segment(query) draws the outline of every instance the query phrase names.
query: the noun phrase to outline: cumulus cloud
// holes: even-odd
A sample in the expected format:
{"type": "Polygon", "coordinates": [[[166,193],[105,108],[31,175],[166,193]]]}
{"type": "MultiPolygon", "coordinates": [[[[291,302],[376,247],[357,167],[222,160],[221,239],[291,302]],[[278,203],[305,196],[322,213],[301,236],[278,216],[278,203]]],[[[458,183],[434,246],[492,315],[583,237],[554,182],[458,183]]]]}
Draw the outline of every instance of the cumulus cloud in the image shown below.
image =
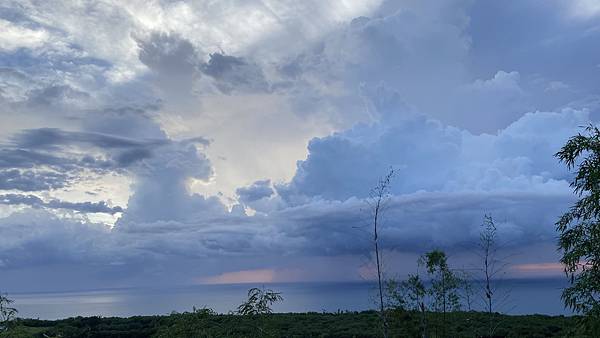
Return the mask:
{"type": "Polygon", "coordinates": [[[514,121],[525,112],[531,111],[533,107],[529,101],[528,95],[522,87],[520,73],[513,71],[511,72],[499,71],[490,79],[484,80],[478,79],[473,82],[458,88],[453,99],[451,99],[452,108],[452,112],[455,117],[464,120],[461,124],[468,129],[477,132],[485,131],[490,132],[495,132],[499,126],[504,126],[509,124],[514,121]],[[475,120],[470,118],[474,115],[478,116],[475,120]]]}
{"type": "Polygon", "coordinates": [[[209,180],[212,174],[212,168],[207,158],[202,154],[197,152],[195,145],[175,144],[168,147],[161,149],[157,156],[145,161],[143,166],[136,169],[136,181],[133,194],[129,199],[128,208],[119,223],[163,221],[183,221],[201,218],[203,214],[224,213],[226,209],[217,197],[206,197],[189,192],[187,186],[189,179],[209,180]]]}
{"type": "Polygon", "coordinates": [[[545,112],[529,113],[495,135],[488,134],[474,135],[467,131],[447,126],[418,114],[396,110],[397,94],[387,93],[388,99],[380,99],[377,105],[382,117],[380,122],[359,124],[352,129],[325,137],[312,139],[308,147],[309,153],[306,160],[298,162],[296,174],[289,184],[278,186],[278,193],[293,204],[303,200],[304,196],[343,200],[353,196],[364,197],[389,165],[398,168],[399,179],[392,189],[396,195],[420,190],[431,191],[451,191],[470,190],[487,191],[499,189],[530,190],[545,187],[552,190],[557,181],[564,179],[566,174],[555,161],[553,155],[567,138],[577,132],[589,119],[587,111],[566,110],[559,112],[545,112]]]}
{"type": "Polygon", "coordinates": [[[569,173],[552,157],[568,137],[598,116],[597,72],[597,15],[571,15],[593,7],[582,0],[569,5],[528,0],[506,5],[458,0],[435,2],[377,0],[358,3],[310,1],[292,5],[279,2],[119,2],[85,3],[10,1],[0,7],[0,61],[0,113],[4,117],[0,129],[0,201],[7,216],[0,220],[0,260],[3,268],[62,261],[131,267],[202,258],[204,262],[231,256],[248,260],[237,270],[262,271],[263,257],[358,255],[368,250],[370,237],[365,234],[366,194],[390,165],[398,170],[383,228],[384,248],[415,254],[436,246],[458,251],[476,238],[484,212],[494,215],[504,239],[515,249],[533,243],[553,241],[553,225],[556,215],[570,204],[569,173]],[[115,207],[112,202],[115,184],[124,192],[115,207]],[[114,214],[111,225],[90,222],[114,214]],[[127,184],[113,183],[117,177],[127,177],[127,184]],[[93,197],[84,191],[100,192],[93,197]]]}
{"type": "MultiPolygon", "coordinates": [[[[277,185],[274,191],[269,180],[258,181],[249,186],[238,189],[240,201],[251,204],[261,200],[275,205],[251,216],[229,212],[218,199],[189,192],[185,183],[188,178],[207,180],[212,174],[209,162],[193,146],[176,143],[160,148],[163,153],[144,161],[145,165],[136,168],[136,182],[127,208],[111,233],[111,243],[135,239],[135,245],[129,248],[132,257],[148,250],[158,256],[178,255],[200,257],[217,253],[225,255],[280,253],[307,255],[358,255],[369,249],[367,205],[364,200],[370,188],[389,164],[399,170],[392,187],[392,195],[382,227],[385,249],[417,253],[429,248],[439,247],[460,251],[477,239],[482,216],[487,213],[496,217],[501,238],[512,247],[554,240],[553,223],[558,214],[574,200],[566,180],[569,175],[551,158],[556,149],[589,118],[585,111],[540,112],[528,114],[496,134],[475,135],[415,114],[403,115],[401,110],[394,110],[394,94],[391,98],[379,100],[376,105],[381,111],[381,121],[369,124],[360,124],[349,130],[311,141],[308,158],[299,162],[297,174],[289,183],[277,185]]],[[[5,201],[46,207],[87,208],[105,208],[104,204],[69,205],[41,201],[33,197],[8,196],[5,201]]]]}

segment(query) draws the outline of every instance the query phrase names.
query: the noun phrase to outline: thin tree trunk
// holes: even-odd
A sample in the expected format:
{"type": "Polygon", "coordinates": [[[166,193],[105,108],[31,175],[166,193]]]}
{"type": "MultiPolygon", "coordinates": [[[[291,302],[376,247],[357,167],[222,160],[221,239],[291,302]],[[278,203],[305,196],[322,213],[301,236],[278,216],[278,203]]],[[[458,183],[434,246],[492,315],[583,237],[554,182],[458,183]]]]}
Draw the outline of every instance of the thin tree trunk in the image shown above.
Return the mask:
{"type": "Polygon", "coordinates": [[[493,333],[493,328],[492,305],[492,292],[490,283],[489,264],[489,242],[487,242],[485,250],[485,263],[484,261],[485,266],[486,288],[486,293],[488,312],[488,337],[492,337],[493,333]]]}
{"type": "Polygon", "coordinates": [[[445,275],[445,271],[442,270],[442,288],[443,304],[443,308],[442,327],[442,337],[446,338],[446,291],[445,280],[446,276],[445,275]]]}
{"type": "Polygon", "coordinates": [[[422,338],[426,338],[427,337],[427,333],[425,319],[426,314],[425,310],[425,306],[423,301],[422,300],[420,304],[421,316],[420,320],[421,332],[422,338]]]}
{"type": "Polygon", "coordinates": [[[375,246],[376,260],[378,279],[378,283],[380,303],[380,314],[382,319],[383,327],[383,332],[384,338],[388,338],[388,332],[387,321],[385,316],[385,312],[383,299],[383,295],[382,278],[380,262],[379,254],[378,239],[377,227],[381,198],[380,196],[375,208],[374,225],[374,242],[375,246]]]}

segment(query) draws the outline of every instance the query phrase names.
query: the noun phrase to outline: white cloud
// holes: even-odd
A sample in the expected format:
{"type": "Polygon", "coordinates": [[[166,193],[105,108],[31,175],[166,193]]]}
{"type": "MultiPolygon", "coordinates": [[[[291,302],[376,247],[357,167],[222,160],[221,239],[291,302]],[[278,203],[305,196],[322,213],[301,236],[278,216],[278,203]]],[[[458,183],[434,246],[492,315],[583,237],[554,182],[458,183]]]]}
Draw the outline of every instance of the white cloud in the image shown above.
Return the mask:
{"type": "Polygon", "coordinates": [[[41,29],[37,30],[17,26],[8,21],[0,19],[0,30],[2,33],[0,36],[0,50],[11,52],[21,48],[33,49],[42,46],[47,41],[49,37],[47,32],[41,29]]]}
{"type": "Polygon", "coordinates": [[[588,19],[597,16],[600,12],[600,3],[595,0],[574,0],[569,2],[571,14],[578,18],[588,19]]]}

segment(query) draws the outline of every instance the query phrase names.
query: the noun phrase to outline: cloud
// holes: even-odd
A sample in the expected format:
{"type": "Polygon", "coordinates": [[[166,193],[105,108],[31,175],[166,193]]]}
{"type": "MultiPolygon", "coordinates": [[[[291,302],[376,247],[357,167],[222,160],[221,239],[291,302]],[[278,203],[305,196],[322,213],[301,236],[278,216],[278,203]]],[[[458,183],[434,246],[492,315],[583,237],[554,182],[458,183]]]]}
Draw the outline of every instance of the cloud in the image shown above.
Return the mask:
{"type": "Polygon", "coordinates": [[[589,19],[594,17],[600,14],[600,5],[596,1],[590,0],[575,0],[570,3],[570,9],[573,16],[584,19],[589,19]]]}
{"type": "Polygon", "coordinates": [[[248,61],[243,58],[226,55],[222,53],[212,53],[207,63],[202,66],[202,72],[215,80],[216,87],[222,92],[226,94],[230,94],[235,91],[243,93],[264,92],[269,90],[269,85],[265,79],[262,70],[258,65],[248,61]]]}
{"type": "Polygon", "coordinates": [[[45,201],[34,195],[5,194],[0,196],[0,203],[10,205],[25,205],[37,208],[43,207],[50,209],[66,209],[86,213],[104,213],[113,214],[123,212],[123,210],[120,206],[110,207],[105,201],[97,202],[67,202],[54,199],[47,201],[45,201]]]}
{"type": "Polygon", "coordinates": [[[543,112],[529,113],[494,135],[487,134],[475,135],[467,131],[447,126],[418,114],[402,111],[405,107],[398,102],[394,93],[380,93],[388,99],[378,97],[375,101],[382,119],[378,122],[358,124],[350,130],[311,140],[308,147],[309,153],[306,160],[298,162],[296,174],[289,184],[277,186],[278,193],[292,204],[306,196],[342,200],[355,196],[363,198],[387,168],[392,166],[398,169],[399,178],[392,189],[393,194],[402,194],[421,190],[428,191],[462,191],[466,190],[489,191],[505,189],[516,190],[535,190],[545,187],[552,189],[556,182],[566,178],[566,173],[556,162],[553,155],[568,138],[579,131],[579,127],[589,121],[588,112],[567,109],[561,112],[543,112]]]}
{"type": "MultiPolygon", "coordinates": [[[[439,248],[453,252],[462,252],[472,250],[479,237],[480,226],[484,213],[494,215],[499,231],[500,240],[505,248],[516,249],[532,243],[553,241],[555,235],[553,225],[560,212],[572,202],[573,198],[567,193],[487,192],[421,192],[392,197],[387,204],[381,227],[382,247],[389,250],[418,254],[430,249],[439,248]],[[551,206],[557,213],[539,213],[534,211],[551,206]]],[[[299,254],[306,253],[329,255],[354,254],[359,255],[369,251],[371,247],[370,210],[365,200],[353,198],[345,201],[316,201],[285,209],[273,214],[288,242],[288,249],[299,254]]]]}
{"type": "Polygon", "coordinates": [[[478,79],[473,82],[458,88],[453,99],[451,99],[452,111],[454,118],[463,119],[461,125],[469,130],[477,132],[483,131],[494,132],[498,129],[498,126],[505,126],[514,121],[524,113],[533,110],[533,105],[529,102],[528,94],[522,87],[520,73],[513,71],[511,72],[499,71],[490,79],[484,80],[478,79]],[[472,119],[473,115],[478,118],[472,119]]]}
{"type": "Polygon", "coordinates": [[[402,97],[421,110],[437,118],[442,116],[440,110],[448,90],[464,82],[467,77],[466,61],[470,45],[469,37],[465,33],[468,21],[464,14],[467,7],[467,1],[452,1],[453,6],[438,4],[428,5],[410,1],[396,2],[386,2],[371,17],[363,16],[356,18],[349,24],[328,34],[319,45],[311,45],[296,56],[281,62],[280,69],[282,76],[282,91],[289,93],[294,108],[299,114],[312,116],[324,114],[337,123],[345,127],[358,119],[364,119],[364,103],[360,97],[360,85],[373,87],[383,83],[401,93],[402,97]],[[433,95],[439,100],[430,100],[433,95]]]}
{"type": "Polygon", "coordinates": [[[199,57],[194,46],[187,40],[179,36],[175,33],[152,32],[147,39],[138,39],[139,53],[139,57],[140,61],[150,68],[162,74],[168,74],[172,76],[186,76],[193,75],[198,69],[198,65],[199,57]]]}
{"type": "Polygon", "coordinates": [[[305,1],[299,4],[276,2],[104,2],[90,4],[59,2],[10,1],[0,9],[0,27],[7,33],[0,37],[0,114],[4,117],[0,130],[0,186],[3,202],[0,224],[0,259],[4,269],[65,262],[94,266],[117,266],[115,275],[160,276],[160,266],[173,265],[172,271],[188,271],[190,265],[173,263],[190,259],[202,270],[208,262],[218,267],[202,273],[218,278],[226,259],[242,263],[225,271],[281,271],[264,263],[266,255],[288,263],[295,257],[362,255],[370,249],[364,198],[389,165],[398,170],[382,232],[384,248],[414,255],[436,246],[457,252],[476,239],[483,213],[492,213],[510,250],[553,241],[553,220],[574,200],[567,182],[572,176],[552,157],[567,138],[598,117],[597,78],[597,15],[574,15],[570,8],[594,10],[582,0],[568,5],[528,0],[503,5],[460,0],[439,2],[401,1],[305,1]]]}
{"type": "Polygon", "coordinates": [[[38,191],[55,189],[65,187],[69,179],[69,175],[63,173],[50,171],[41,171],[10,169],[0,171],[0,190],[17,190],[29,192],[30,191],[38,191]]]}
{"type": "Polygon", "coordinates": [[[144,166],[136,170],[137,177],[133,193],[129,200],[127,210],[116,226],[130,222],[173,221],[183,221],[200,218],[204,215],[215,213],[220,214],[227,210],[217,197],[212,196],[207,198],[198,194],[190,193],[187,187],[187,182],[192,178],[208,181],[212,174],[212,169],[208,160],[204,155],[198,153],[194,146],[187,146],[174,146],[166,148],[154,158],[145,161],[144,166]]]}
{"type": "Polygon", "coordinates": [[[66,167],[73,164],[68,161],[63,162],[62,158],[48,154],[23,149],[3,148],[0,151],[2,155],[0,159],[0,168],[32,168],[36,166],[43,166],[45,165],[53,167],[66,167]]]}
{"type": "Polygon", "coordinates": [[[0,28],[3,32],[2,36],[0,39],[0,50],[5,51],[14,51],[21,48],[27,48],[31,49],[39,47],[45,43],[48,38],[47,32],[43,30],[28,29],[28,28],[17,26],[8,21],[0,19],[0,28]]]}
{"type": "Polygon", "coordinates": [[[49,148],[51,149],[56,146],[78,144],[85,144],[105,149],[120,148],[136,148],[149,147],[164,144],[166,140],[136,140],[123,137],[98,133],[84,132],[73,132],[65,131],[55,128],[41,128],[39,129],[22,131],[14,137],[15,146],[19,148],[31,148],[38,149],[49,148]]]}
{"type": "Polygon", "coordinates": [[[96,262],[102,260],[110,260],[109,256],[121,255],[121,251],[118,246],[110,245],[111,239],[109,228],[99,224],[83,223],[79,221],[60,218],[45,210],[28,209],[30,210],[14,213],[7,217],[0,219],[0,257],[7,266],[21,266],[25,265],[32,266],[63,262],[96,262]]]}
{"type": "Polygon", "coordinates": [[[91,257],[105,257],[120,244],[118,252],[127,261],[149,256],[156,260],[160,257],[258,256],[266,254],[312,256],[360,255],[370,249],[368,212],[365,200],[369,190],[390,165],[398,169],[381,232],[385,249],[413,253],[436,247],[460,252],[477,240],[482,216],[487,213],[495,216],[502,239],[512,248],[553,240],[555,219],[573,200],[567,180],[569,175],[552,157],[568,137],[589,121],[588,111],[567,109],[557,112],[539,112],[527,114],[496,134],[474,134],[423,116],[402,102],[395,92],[380,88],[371,93],[371,108],[378,121],[357,124],[353,128],[313,140],[309,143],[307,159],[298,162],[296,175],[288,182],[272,185],[270,180],[260,180],[237,190],[241,202],[258,211],[253,217],[230,210],[215,196],[204,196],[189,190],[190,179],[209,182],[214,173],[211,163],[196,145],[205,139],[197,138],[175,141],[168,138],[142,115],[128,113],[112,115],[106,124],[93,124],[94,130],[74,133],[51,129],[24,133],[13,141],[24,147],[91,145],[107,152],[152,144],[152,156],[138,160],[126,170],[135,178],[127,208],[109,207],[105,202],[89,203],[45,202],[36,197],[17,195],[6,197],[6,203],[83,211],[123,212],[110,234],[100,234],[106,246],[89,249],[91,257]],[[137,122],[134,138],[121,136],[129,133],[129,127],[122,128],[123,121],[137,122]]]}
{"type": "Polygon", "coordinates": [[[240,201],[246,203],[250,202],[254,202],[261,199],[271,197],[274,193],[270,180],[260,180],[255,182],[251,185],[247,187],[242,187],[237,189],[236,192],[238,194],[240,201]]]}

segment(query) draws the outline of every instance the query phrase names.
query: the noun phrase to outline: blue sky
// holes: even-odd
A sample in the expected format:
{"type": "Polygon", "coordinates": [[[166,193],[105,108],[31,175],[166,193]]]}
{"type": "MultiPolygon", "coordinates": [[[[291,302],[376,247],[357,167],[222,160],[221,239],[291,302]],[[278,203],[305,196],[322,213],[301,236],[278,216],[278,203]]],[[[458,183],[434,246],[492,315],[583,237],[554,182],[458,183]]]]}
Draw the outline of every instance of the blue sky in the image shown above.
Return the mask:
{"type": "Polygon", "coordinates": [[[497,220],[503,253],[511,257],[510,276],[560,275],[555,244],[554,220],[575,200],[569,186],[570,175],[552,156],[580,127],[597,121],[600,110],[600,5],[595,0],[451,1],[243,1],[86,1],[6,1],[0,4],[0,266],[3,287],[12,290],[41,290],[218,282],[356,280],[370,278],[367,193],[390,166],[397,169],[382,230],[387,274],[402,276],[415,270],[415,257],[432,248],[448,250],[455,265],[469,266],[484,214],[490,214],[497,220]]]}

